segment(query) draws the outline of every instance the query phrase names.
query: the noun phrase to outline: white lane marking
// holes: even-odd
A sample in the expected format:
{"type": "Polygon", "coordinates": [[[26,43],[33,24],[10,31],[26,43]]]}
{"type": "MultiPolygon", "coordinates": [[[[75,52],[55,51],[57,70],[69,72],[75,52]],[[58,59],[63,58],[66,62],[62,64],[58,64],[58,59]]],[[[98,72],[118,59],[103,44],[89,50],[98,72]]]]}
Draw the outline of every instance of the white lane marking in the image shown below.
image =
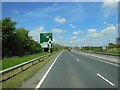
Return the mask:
{"type": "Polygon", "coordinates": [[[111,85],[114,86],[115,86],[113,83],[108,80],[98,73],[96,74],[111,85]]]}
{"type": "Polygon", "coordinates": [[[76,60],[79,61],[79,59],[76,60]]]}
{"type": "Polygon", "coordinates": [[[72,54],[72,56],[73,56],[73,55],[72,54]]]}
{"type": "Polygon", "coordinates": [[[109,64],[115,66],[120,67],[120,65],[107,61],[103,60],[90,56],[84,55],[86,54],[81,54],[77,52],[74,52],[79,55],[79,54],[93,59],[96,60],[109,64]]]}
{"type": "Polygon", "coordinates": [[[40,81],[37,85],[35,89],[35,90],[39,90],[37,89],[40,88],[43,82],[52,68],[56,61],[63,51],[56,57],[56,58],[47,71],[40,81]]]}

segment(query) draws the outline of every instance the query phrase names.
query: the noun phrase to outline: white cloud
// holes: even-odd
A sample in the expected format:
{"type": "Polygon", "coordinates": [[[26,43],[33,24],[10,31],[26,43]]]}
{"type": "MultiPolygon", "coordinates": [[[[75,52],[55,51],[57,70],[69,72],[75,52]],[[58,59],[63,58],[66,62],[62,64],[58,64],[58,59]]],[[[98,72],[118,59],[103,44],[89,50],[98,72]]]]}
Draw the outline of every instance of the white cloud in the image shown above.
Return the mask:
{"type": "Polygon", "coordinates": [[[71,29],[72,28],[74,28],[77,27],[72,24],[70,24],[71,29]]]}
{"type": "Polygon", "coordinates": [[[96,29],[89,29],[88,32],[89,33],[91,34],[92,32],[92,34],[95,33],[96,33],[96,29]]]}
{"type": "Polygon", "coordinates": [[[40,33],[46,32],[45,31],[45,30],[43,26],[40,26],[34,29],[29,32],[29,36],[33,36],[32,37],[35,41],[39,41],[39,37],[40,33]]]}
{"type": "Polygon", "coordinates": [[[108,23],[109,22],[105,21],[103,23],[104,25],[108,23]]]}
{"type": "Polygon", "coordinates": [[[102,37],[103,36],[99,33],[95,33],[93,34],[89,34],[88,37],[90,37],[94,39],[101,39],[102,37]]]}
{"type": "Polygon", "coordinates": [[[113,24],[109,23],[106,24],[107,27],[110,27],[115,26],[113,24]]]}
{"type": "Polygon", "coordinates": [[[74,35],[79,35],[79,32],[73,32],[74,35]]]}
{"type": "Polygon", "coordinates": [[[118,5],[118,4],[117,0],[104,0],[102,5],[103,11],[104,12],[103,16],[106,20],[106,18],[110,18],[110,17],[113,13],[117,13],[118,9],[117,11],[118,5]]]}
{"type": "Polygon", "coordinates": [[[105,21],[102,23],[108,27],[110,27],[114,26],[114,25],[106,21],[105,21]]]}
{"type": "Polygon", "coordinates": [[[66,19],[62,17],[58,16],[57,17],[56,16],[54,20],[59,23],[62,24],[64,24],[66,21],[66,19]]]}
{"type": "Polygon", "coordinates": [[[73,43],[72,39],[70,42],[71,43],[73,43]]]}
{"type": "Polygon", "coordinates": [[[73,34],[74,35],[79,35],[81,31],[79,29],[78,31],[74,31],[73,34]]]}
{"type": "Polygon", "coordinates": [[[101,33],[97,33],[96,30],[97,29],[89,29],[88,31],[88,35],[87,36],[94,39],[100,39],[102,37],[101,33]]]}
{"type": "Polygon", "coordinates": [[[94,39],[101,39],[106,37],[106,35],[115,35],[116,31],[116,27],[113,26],[110,26],[106,27],[107,28],[100,30],[102,31],[97,32],[97,30],[95,29],[90,29],[86,32],[88,32],[88,35],[87,36],[94,39]]]}
{"type": "Polygon", "coordinates": [[[54,33],[65,33],[67,31],[65,30],[60,29],[56,28],[53,28],[52,31],[54,33]]]}
{"type": "Polygon", "coordinates": [[[77,36],[74,36],[70,38],[72,39],[70,40],[77,39],[77,36]]]}
{"type": "Polygon", "coordinates": [[[111,35],[116,33],[116,28],[113,26],[109,27],[108,27],[102,30],[101,31],[102,34],[107,35],[111,35]]]}
{"type": "Polygon", "coordinates": [[[102,6],[104,8],[116,8],[117,6],[117,4],[118,0],[104,0],[104,2],[102,6]]]}

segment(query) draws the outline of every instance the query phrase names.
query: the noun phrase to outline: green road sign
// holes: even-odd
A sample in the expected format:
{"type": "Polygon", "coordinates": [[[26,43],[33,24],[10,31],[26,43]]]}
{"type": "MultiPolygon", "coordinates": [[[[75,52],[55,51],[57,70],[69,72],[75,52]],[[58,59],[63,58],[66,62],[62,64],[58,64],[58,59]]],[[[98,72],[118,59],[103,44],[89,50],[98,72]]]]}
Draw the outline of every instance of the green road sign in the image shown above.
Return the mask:
{"type": "Polygon", "coordinates": [[[53,42],[52,33],[40,33],[40,43],[43,49],[44,48],[53,48],[53,42]]]}

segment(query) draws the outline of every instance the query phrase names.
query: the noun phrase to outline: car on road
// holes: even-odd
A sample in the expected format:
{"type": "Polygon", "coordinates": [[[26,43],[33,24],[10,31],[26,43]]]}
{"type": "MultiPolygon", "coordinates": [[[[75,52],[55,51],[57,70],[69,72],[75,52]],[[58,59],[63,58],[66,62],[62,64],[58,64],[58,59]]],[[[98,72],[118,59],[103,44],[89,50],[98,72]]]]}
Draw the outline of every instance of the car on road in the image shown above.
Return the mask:
{"type": "Polygon", "coordinates": [[[68,51],[71,51],[69,48],[68,51]]]}

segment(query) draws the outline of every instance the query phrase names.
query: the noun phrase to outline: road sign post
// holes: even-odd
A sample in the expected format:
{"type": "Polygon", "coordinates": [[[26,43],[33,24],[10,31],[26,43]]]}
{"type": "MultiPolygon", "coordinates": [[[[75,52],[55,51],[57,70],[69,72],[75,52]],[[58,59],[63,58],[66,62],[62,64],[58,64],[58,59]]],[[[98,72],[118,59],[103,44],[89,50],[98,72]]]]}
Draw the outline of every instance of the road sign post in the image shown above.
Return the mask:
{"type": "Polygon", "coordinates": [[[48,52],[51,52],[51,48],[53,48],[53,42],[52,33],[40,33],[40,42],[41,46],[43,49],[48,48],[48,52]]]}

